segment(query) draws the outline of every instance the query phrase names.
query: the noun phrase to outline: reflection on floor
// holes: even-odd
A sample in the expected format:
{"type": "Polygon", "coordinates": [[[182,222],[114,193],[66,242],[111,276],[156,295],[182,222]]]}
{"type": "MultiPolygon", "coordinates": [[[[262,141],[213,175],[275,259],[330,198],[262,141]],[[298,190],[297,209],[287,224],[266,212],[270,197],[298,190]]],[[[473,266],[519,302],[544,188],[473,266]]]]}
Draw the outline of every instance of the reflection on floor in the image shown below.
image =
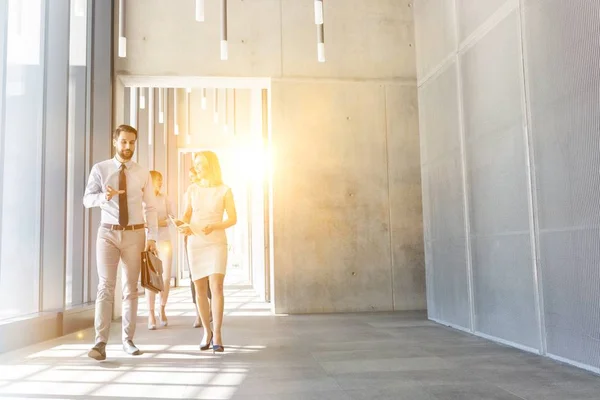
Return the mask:
{"type": "Polygon", "coordinates": [[[393,313],[279,316],[270,315],[269,305],[257,302],[258,298],[248,286],[231,286],[226,289],[227,305],[224,333],[226,353],[199,352],[202,329],[192,329],[194,315],[188,288],[174,290],[168,308],[169,326],[155,331],[146,330],[146,311],[141,311],[135,341],[145,353],[140,357],[129,357],[123,353],[119,342],[120,324],[114,323],[106,361],[98,363],[85,356],[93,340],[93,331],[89,330],[0,356],[0,398],[31,399],[295,399],[381,399],[430,400],[436,399],[485,400],[542,400],[599,399],[600,379],[593,374],[433,324],[421,313],[393,313]]]}

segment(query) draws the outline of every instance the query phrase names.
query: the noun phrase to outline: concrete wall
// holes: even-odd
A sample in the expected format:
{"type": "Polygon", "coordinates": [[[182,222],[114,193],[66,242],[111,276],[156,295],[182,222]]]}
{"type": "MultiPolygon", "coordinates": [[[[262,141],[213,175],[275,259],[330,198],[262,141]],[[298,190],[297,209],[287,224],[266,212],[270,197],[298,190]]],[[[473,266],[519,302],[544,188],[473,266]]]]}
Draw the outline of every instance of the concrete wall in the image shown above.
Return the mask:
{"type": "Polygon", "coordinates": [[[219,2],[206,0],[206,22],[200,23],[194,20],[194,4],[193,0],[181,1],[146,0],[127,2],[126,34],[128,46],[126,58],[115,58],[116,73],[147,75],[262,77],[316,77],[376,79],[389,78],[415,78],[412,13],[411,0],[330,0],[325,2],[325,32],[327,63],[317,63],[316,28],[314,24],[313,1],[283,0],[229,0],[228,36],[229,40],[229,61],[221,61],[219,57],[219,2]]]}
{"type": "Polygon", "coordinates": [[[424,309],[425,301],[415,67],[411,2],[391,0],[332,0],[325,2],[326,63],[317,63],[313,1],[283,0],[229,1],[229,61],[219,60],[219,23],[217,2],[207,2],[207,22],[199,23],[194,20],[194,5],[192,1],[167,3],[157,0],[128,3],[127,22],[128,58],[115,60],[115,69],[121,74],[157,76],[174,75],[182,76],[271,77],[271,140],[274,164],[273,185],[273,239],[274,307],[277,312],[342,312],[347,311],[424,309]]]}
{"type": "Polygon", "coordinates": [[[416,92],[415,87],[371,82],[338,83],[273,82],[274,208],[274,249],[285,249],[274,254],[275,272],[275,298],[278,311],[300,312],[360,311],[423,308],[424,275],[421,219],[416,92]]]}
{"type": "Polygon", "coordinates": [[[600,3],[592,1],[517,0],[420,0],[415,2],[419,81],[419,99],[429,318],[493,339],[600,372],[600,358],[597,351],[598,334],[599,272],[598,231],[600,227],[598,195],[599,102],[598,41],[600,3]]]}

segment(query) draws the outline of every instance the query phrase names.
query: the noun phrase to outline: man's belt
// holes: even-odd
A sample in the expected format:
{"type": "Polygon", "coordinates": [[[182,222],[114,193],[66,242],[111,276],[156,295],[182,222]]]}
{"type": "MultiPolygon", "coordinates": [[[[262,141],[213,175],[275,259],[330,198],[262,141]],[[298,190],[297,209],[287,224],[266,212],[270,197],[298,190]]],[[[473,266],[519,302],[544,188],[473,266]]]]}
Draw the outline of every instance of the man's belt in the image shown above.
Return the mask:
{"type": "Polygon", "coordinates": [[[111,230],[122,231],[134,230],[141,229],[145,228],[145,224],[130,225],[126,226],[108,224],[104,223],[102,223],[100,227],[111,230]]]}

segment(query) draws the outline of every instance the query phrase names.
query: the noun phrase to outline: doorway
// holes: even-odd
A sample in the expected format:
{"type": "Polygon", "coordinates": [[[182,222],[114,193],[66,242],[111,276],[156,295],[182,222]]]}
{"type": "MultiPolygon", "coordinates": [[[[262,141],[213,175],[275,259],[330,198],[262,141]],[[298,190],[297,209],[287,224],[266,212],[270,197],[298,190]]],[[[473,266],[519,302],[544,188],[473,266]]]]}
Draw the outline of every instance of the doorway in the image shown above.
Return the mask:
{"type": "MultiPolygon", "coordinates": [[[[189,176],[193,154],[204,149],[214,151],[220,159],[224,182],[233,190],[238,216],[238,223],[226,231],[229,245],[226,285],[253,290],[261,302],[271,302],[271,267],[269,171],[269,129],[270,123],[269,80],[255,78],[149,77],[120,76],[116,99],[117,119],[138,128],[136,161],[150,169],[160,170],[165,178],[165,190],[173,207],[172,213],[181,218],[184,211],[184,195],[190,183],[189,176]]],[[[173,286],[186,286],[190,284],[183,239],[173,230],[174,261],[173,286]]]]}
{"type": "MultiPolygon", "coordinates": [[[[201,151],[209,150],[215,152],[219,159],[222,171],[224,183],[231,188],[235,200],[237,215],[237,224],[226,230],[228,245],[228,263],[225,284],[230,285],[252,286],[264,301],[267,295],[264,289],[264,283],[266,278],[264,256],[265,238],[269,232],[265,232],[264,198],[262,189],[255,180],[253,175],[262,172],[250,167],[252,161],[260,150],[255,148],[229,146],[218,148],[185,148],[179,149],[179,165],[178,184],[180,188],[178,199],[179,215],[183,215],[185,204],[185,193],[190,183],[189,172],[192,168],[194,154],[201,151]]],[[[190,278],[187,263],[179,262],[180,266],[178,280],[185,282],[190,278]]],[[[178,255],[182,261],[185,254],[182,239],[178,244],[178,255]]]]}

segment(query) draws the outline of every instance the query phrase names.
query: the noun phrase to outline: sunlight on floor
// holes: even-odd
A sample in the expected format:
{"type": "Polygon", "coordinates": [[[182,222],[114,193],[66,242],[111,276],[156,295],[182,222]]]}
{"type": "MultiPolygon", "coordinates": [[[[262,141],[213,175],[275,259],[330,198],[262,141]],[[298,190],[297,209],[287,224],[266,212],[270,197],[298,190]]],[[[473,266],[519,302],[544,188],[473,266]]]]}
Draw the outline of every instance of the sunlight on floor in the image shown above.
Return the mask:
{"type": "MultiPolygon", "coordinates": [[[[141,298],[135,341],[143,352],[142,356],[132,357],[124,353],[118,339],[120,335],[120,323],[115,323],[111,328],[111,340],[107,347],[107,361],[97,363],[86,356],[93,341],[93,331],[89,329],[49,342],[18,351],[12,359],[10,354],[0,356],[0,398],[79,399],[106,397],[118,399],[169,399],[174,398],[213,399],[231,399],[246,378],[249,370],[248,360],[243,358],[265,350],[266,346],[255,344],[225,342],[226,352],[214,354],[210,351],[201,352],[198,347],[202,330],[190,327],[195,315],[194,307],[191,301],[189,288],[184,287],[172,291],[167,309],[170,326],[149,332],[145,325],[147,313],[145,300],[141,298]]],[[[272,315],[268,304],[260,303],[259,298],[249,286],[226,287],[225,336],[227,323],[235,324],[234,317],[272,315]]]]}

